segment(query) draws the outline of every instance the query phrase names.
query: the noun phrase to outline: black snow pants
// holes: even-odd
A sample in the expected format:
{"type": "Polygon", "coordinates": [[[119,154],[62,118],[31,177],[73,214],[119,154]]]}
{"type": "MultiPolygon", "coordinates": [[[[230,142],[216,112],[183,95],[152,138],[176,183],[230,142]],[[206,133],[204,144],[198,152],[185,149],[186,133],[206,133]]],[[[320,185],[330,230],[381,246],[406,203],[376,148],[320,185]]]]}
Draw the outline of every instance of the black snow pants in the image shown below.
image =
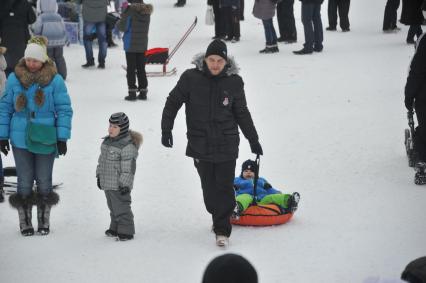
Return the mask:
{"type": "Polygon", "coordinates": [[[342,30],[348,30],[350,25],[349,22],[349,17],[348,17],[350,5],[350,0],[329,0],[328,5],[328,13],[329,27],[334,28],[336,28],[337,24],[337,12],[338,12],[340,19],[340,26],[342,30]]]}
{"type": "Polygon", "coordinates": [[[294,11],[293,7],[294,5],[294,0],[283,0],[277,4],[277,18],[280,36],[280,37],[286,41],[291,40],[297,40],[297,33],[295,24],[294,11]]]}
{"type": "Polygon", "coordinates": [[[385,8],[383,26],[383,30],[392,30],[396,28],[397,18],[397,11],[399,7],[400,3],[400,0],[387,0],[386,6],[385,8]]]}
{"type": "Polygon", "coordinates": [[[221,235],[230,236],[232,229],[230,218],[235,207],[236,203],[235,198],[235,194],[233,186],[233,182],[235,175],[236,160],[219,163],[208,162],[194,159],[194,164],[200,177],[204,201],[207,211],[212,215],[213,225],[213,230],[216,235],[221,235]]]}

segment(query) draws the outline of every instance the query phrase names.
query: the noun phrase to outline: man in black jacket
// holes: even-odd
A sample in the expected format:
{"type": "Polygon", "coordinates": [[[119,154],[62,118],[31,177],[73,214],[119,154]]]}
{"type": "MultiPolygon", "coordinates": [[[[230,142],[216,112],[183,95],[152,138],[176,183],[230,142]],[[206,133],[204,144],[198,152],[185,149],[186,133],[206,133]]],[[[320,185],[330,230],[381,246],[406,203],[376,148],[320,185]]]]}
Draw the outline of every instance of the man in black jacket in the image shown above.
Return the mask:
{"type": "Polygon", "coordinates": [[[411,62],[406,84],[405,89],[405,105],[408,111],[413,111],[413,107],[415,108],[418,124],[414,138],[414,147],[418,155],[418,161],[415,165],[416,170],[415,183],[418,184],[426,184],[426,172],[425,174],[426,166],[426,70],[426,38],[423,34],[418,41],[418,46],[411,62]]]}
{"type": "Polygon", "coordinates": [[[218,246],[226,246],[232,229],[230,219],[236,204],[233,186],[233,182],[240,138],[238,126],[249,141],[252,153],[263,155],[262,148],[258,140],[258,136],[246,103],[243,79],[237,74],[238,70],[233,59],[228,57],[226,44],[220,40],[216,39],[209,45],[205,54],[201,54],[194,59],[195,68],[186,70],[182,75],[174,89],[170,92],[163,110],[161,125],[162,131],[162,144],[167,147],[173,147],[172,131],[175,118],[181,106],[185,104],[188,143],[186,151],[186,155],[194,159],[194,163],[201,180],[204,201],[207,211],[212,215],[213,223],[213,229],[216,235],[216,242],[218,246]]]}

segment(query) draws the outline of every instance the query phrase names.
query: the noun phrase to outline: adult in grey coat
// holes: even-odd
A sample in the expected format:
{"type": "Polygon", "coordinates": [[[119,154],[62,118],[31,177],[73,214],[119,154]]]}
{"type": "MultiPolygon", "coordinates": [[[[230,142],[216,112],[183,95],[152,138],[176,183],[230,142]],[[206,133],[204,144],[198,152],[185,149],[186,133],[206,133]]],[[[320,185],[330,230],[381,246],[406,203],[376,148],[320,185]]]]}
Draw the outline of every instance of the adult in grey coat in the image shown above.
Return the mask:
{"type": "Polygon", "coordinates": [[[83,34],[84,32],[83,40],[86,56],[86,64],[82,65],[83,68],[91,67],[95,65],[94,60],[93,54],[92,39],[91,35],[96,28],[96,33],[98,41],[99,48],[98,59],[98,68],[105,69],[105,60],[107,53],[106,25],[105,21],[107,13],[108,0],[78,0],[76,1],[82,4],[83,28],[83,34]]]}
{"type": "Polygon", "coordinates": [[[45,36],[48,40],[47,51],[48,56],[55,62],[58,72],[63,78],[65,80],[67,76],[67,71],[65,59],[63,55],[63,47],[67,42],[68,39],[66,34],[64,22],[61,16],[57,13],[58,7],[56,0],[39,0],[37,4],[41,13],[32,27],[33,32],[37,35],[41,35],[45,36]]]}
{"type": "Polygon", "coordinates": [[[266,42],[266,47],[258,52],[263,53],[274,53],[279,52],[277,41],[277,37],[275,29],[273,23],[273,17],[275,16],[276,2],[278,1],[268,0],[255,0],[253,8],[253,16],[263,21],[262,22],[264,27],[266,42]]]}

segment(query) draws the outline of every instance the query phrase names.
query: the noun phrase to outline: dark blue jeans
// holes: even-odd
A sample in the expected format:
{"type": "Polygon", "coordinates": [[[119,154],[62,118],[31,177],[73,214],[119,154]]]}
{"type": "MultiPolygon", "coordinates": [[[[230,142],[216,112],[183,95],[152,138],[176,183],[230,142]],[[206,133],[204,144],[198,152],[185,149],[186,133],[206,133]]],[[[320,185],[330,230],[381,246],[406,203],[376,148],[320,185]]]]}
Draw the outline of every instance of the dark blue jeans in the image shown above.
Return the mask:
{"type": "Polygon", "coordinates": [[[23,149],[12,147],[16,167],[18,184],[17,193],[23,197],[29,196],[32,191],[34,180],[36,181],[38,193],[46,195],[52,191],[52,175],[55,153],[49,154],[34,154],[25,149],[23,149]]]}
{"type": "Polygon", "coordinates": [[[264,28],[266,41],[266,45],[276,45],[277,43],[277,36],[274,27],[273,23],[273,19],[271,18],[272,19],[262,20],[262,21],[264,28]]]}
{"type": "Polygon", "coordinates": [[[302,21],[304,28],[305,41],[304,48],[309,51],[312,51],[314,47],[317,48],[322,49],[323,45],[323,29],[321,17],[321,4],[309,3],[302,3],[302,21]]]}
{"type": "Polygon", "coordinates": [[[98,60],[99,63],[105,63],[105,59],[107,54],[107,49],[106,30],[106,26],[105,22],[84,22],[83,30],[84,32],[83,40],[86,54],[86,58],[87,62],[94,61],[93,52],[92,41],[90,37],[94,28],[96,29],[96,33],[99,47],[98,60]]]}

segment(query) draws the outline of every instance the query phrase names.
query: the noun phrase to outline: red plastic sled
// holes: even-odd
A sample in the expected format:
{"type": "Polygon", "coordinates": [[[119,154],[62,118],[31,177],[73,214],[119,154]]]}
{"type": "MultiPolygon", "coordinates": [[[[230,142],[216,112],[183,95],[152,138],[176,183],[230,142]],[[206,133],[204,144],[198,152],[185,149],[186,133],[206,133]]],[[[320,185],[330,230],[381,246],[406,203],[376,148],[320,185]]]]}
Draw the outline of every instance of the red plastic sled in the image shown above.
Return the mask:
{"type": "Polygon", "coordinates": [[[264,205],[257,204],[249,207],[244,211],[244,213],[240,215],[239,219],[231,219],[231,223],[235,225],[248,226],[265,226],[278,225],[283,224],[289,221],[292,217],[293,213],[282,214],[281,210],[278,206],[274,204],[270,204],[264,205]]]}

